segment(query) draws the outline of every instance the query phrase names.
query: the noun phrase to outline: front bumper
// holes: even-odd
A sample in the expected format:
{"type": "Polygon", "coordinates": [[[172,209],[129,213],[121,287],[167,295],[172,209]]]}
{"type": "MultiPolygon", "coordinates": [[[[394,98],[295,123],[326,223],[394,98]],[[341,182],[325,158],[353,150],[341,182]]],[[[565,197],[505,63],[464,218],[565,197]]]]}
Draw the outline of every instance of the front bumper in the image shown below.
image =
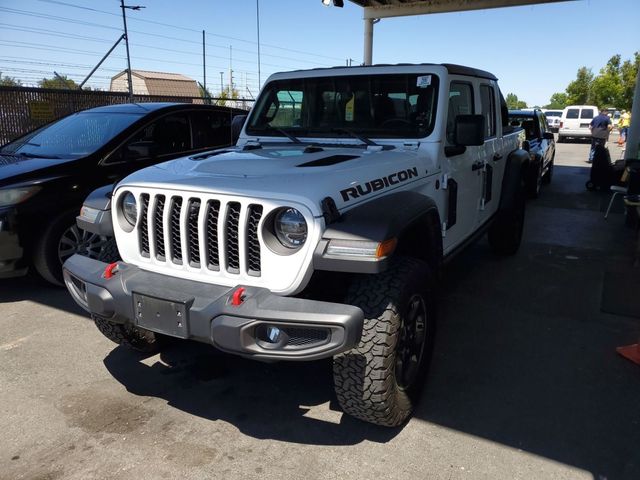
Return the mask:
{"type": "Polygon", "coordinates": [[[263,288],[237,286],[232,288],[180,279],[142,270],[134,266],[119,262],[116,275],[105,279],[104,272],[108,264],[75,254],[63,265],[65,282],[74,300],[88,312],[116,323],[127,323],[166,335],[208,343],[224,351],[263,360],[314,360],[333,356],[356,346],[360,339],[364,316],[362,309],[350,305],[278,296],[263,288]],[[234,305],[232,299],[238,288],[245,288],[240,305],[234,305]]]}
{"type": "Polygon", "coordinates": [[[0,209],[0,279],[18,276],[25,274],[27,270],[26,266],[20,266],[24,253],[24,249],[22,248],[18,234],[15,229],[14,212],[10,209],[0,209]]]}

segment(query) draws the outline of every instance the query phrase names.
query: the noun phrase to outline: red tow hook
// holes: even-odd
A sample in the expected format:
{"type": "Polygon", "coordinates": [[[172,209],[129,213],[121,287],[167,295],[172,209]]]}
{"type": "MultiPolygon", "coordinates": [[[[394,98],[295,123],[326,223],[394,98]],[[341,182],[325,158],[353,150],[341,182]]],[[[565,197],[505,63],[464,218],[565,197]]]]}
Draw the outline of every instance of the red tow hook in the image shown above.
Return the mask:
{"type": "Polygon", "coordinates": [[[243,303],[245,295],[245,288],[241,287],[237,288],[232,295],[231,301],[231,305],[236,307],[241,305],[243,303]]]}
{"type": "Polygon", "coordinates": [[[104,279],[109,279],[113,277],[117,271],[117,266],[118,266],[117,262],[113,262],[115,263],[110,263],[105,269],[103,275],[104,279]]]}

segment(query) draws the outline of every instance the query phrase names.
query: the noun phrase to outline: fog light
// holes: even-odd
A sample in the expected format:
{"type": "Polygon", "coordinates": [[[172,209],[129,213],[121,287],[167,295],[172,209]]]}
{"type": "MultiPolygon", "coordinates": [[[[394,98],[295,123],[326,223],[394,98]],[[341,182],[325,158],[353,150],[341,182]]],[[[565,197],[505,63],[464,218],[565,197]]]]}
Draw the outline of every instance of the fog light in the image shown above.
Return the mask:
{"type": "Polygon", "coordinates": [[[268,326],[267,329],[267,337],[269,342],[274,343],[274,344],[279,342],[280,341],[282,336],[282,332],[280,328],[273,326],[268,326]]]}

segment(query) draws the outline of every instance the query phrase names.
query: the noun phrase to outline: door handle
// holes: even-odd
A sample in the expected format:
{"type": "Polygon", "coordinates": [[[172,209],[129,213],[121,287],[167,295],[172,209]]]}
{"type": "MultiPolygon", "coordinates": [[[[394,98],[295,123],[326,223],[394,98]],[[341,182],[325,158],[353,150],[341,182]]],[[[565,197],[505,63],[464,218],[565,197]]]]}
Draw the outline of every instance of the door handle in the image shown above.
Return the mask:
{"type": "Polygon", "coordinates": [[[502,155],[500,153],[496,153],[493,157],[493,162],[498,161],[502,159],[502,155]]]}
{"type": "Polygon", "coordinates": [[[484,163],[480,161],[477,161],[472,164],[472,171],[476,171],[481,169],[484,167],[484,163]]]}

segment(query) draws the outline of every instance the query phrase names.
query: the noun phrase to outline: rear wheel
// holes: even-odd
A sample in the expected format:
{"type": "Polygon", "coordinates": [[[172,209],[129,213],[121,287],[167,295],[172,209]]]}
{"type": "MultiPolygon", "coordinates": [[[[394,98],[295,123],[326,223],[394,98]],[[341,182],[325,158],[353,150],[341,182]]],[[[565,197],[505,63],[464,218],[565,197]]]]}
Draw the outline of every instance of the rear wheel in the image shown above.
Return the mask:
{"type": "Polygon", "coordinates": [[[396,426],[402,424],[411,414],[419,396],[430,361],[435,331],[435,301],[429,268],[426,263],[416,259],[404,258],[398,260],[391,269],[378,275],[362,276],[350,287],[347,302],[363,309],[365,318],[361,341],[356,348],[334,357],[333,373],[335,390],[339,403],[345,412],[361,420],[384,426],[396,426]]]}
{"type": "Polygon", "coordinates": [[[488,232],[488,238],[491,249],[496,253],[502,255],[512,255],[516,253],[521,243],[525,214],[525,195],[524,188],[522,185],[516,193],[512,203],[509,207],[499,211],[495,219],[488,232]]]}

